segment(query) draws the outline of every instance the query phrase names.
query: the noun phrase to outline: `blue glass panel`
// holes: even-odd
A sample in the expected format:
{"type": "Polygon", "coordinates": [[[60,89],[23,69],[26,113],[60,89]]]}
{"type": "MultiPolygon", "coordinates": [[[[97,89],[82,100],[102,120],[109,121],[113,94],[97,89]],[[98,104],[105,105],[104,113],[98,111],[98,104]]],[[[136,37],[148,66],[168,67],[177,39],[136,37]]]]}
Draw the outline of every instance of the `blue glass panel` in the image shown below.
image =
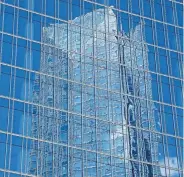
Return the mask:
{"type": "Polygon", "coordinates": [[[156,80],[152,80],[152,84],[153,94],[153,99],[159,101],[159,96],[158,83],[156,80]]]}
{"type": "Polygon", "coordinates": [[[140,10],[139,6],[140,8],[139,4],[139,0],[133,0],[133,3],[131,4],[132,6],[132,12],[136,14],[140,14],[140,10]]]}
{"type": "Polygon", "coordinates": [[[180,45],[179,51],[180,50],[182,53],[184,51],[183,44],[183,29],[181,29],[177,28],[179,32],[177,33],[179,33],[178,36],[178,45],[180,45]]]}
{"type": "Polygon", "coordinates": [[[15,0],[4,0],[6,3],[11,4],[13,5],[15,2],[15,0]]]}
{"type": "Polygon", "coordinates": [[[166,41],[165,36],[165,32],[164,27],[162,23],[156,23],[156,29],[157,37],[157,41],[159,46],[165,47],[165,39],[166,41]]]}
{"type": "Polygon", "coordinates": [[[183,123],[183,117],[180,116],[176,116],[176,126],[178,134],[177,135],[181,137],[183,137],[183,125],[182,127],[183,123]]]}
{"type": "Polygon", "coordinates": [[[20,70],[18,69],[16,70],[15,85],[15,98],[23,100],[25,99],[25,80],[26,82],[25,77],[26,75],[24,70],[20,70]]]}
{"type": "Polygon", "coordinates": [[[103,4],[106,2],[103,0],[96,0],[96,2],[103,4]]]}
{"type": "Polygon", "coordinates": [[[29,2],[28,4],[28,2],[33,0],[20,0],[19,5],[19,6],[23,8],[28,9],[29,2]]]}
{"type": "Polygon", "coordinates": [[[24,17],[20,16],[19,15],[18,26],[18,35],[23,37],[27,37],[27,29],[28,19],[24,17]]]}
{"type": "Polygon", "coordinates": [[[162,52],[159,56],[159,60],[158,58],[160,69],[160,73],[164,74],[168,74],[168,63],[165,51],[163,54],[162,52]]]}
{"type": "Polygon", "coordinates": [[[73,4],[72,7],[72,11],[71,9],[72,15],[71,19],[73,19],[80,16],[82,11],[81,7],[77,5],[73,4]]]}
{"type": "Polygon", "coordinates": [[[2,42],[3,46],[2,44],[2,50],[3,48],[2,53],[2,62],[10,64],[11,63],[12,49],[12,42],[11,44],[12,37],[4,35],[3,38],[4,40],[2,42]]]}
{"type": "Polygon", "coordinates": [[[41,52],[38,50],[32,50],[32,54],[31,52],[30,55],[31,59],[30,59],[32,62],[31,61],[32,65],[32,69],[38,71],[40,70],[40,66],[41,52]]]}
{"type": "Polygon", "coordinates": [[[39,13],[43,12],[42,13],[44,12],[44,9],[42,8],[43,4],[42,6],[43,3],[43,0],[39,0],[39,4],[37,0],[31,0],[34,2],[32,2],[34,5],[34,11],[35,11],[39,13]]]}
{"type": "Polygon", "coordinates": [[[3,21],[3,17],[4,5],[0,4],[0,31],[2,31],[3,21]]]}
{"type": "Polygon", "coordinates": [[[145,30],[146,42],[147,42],[151,44],[153,44],[153,31],[152,22],[149,20],[145,20],[145,23],[146,21],[144,28],[145,26],[145,30]]]}
{"type": "Polygon", "coordinates": [[[183,26],[183,18],[182,20],[183,14],[182,16],[183,12],[183,6],[180,4],[176,3],[176,9],[178,24],[179,26],[183,26]]]}
{"type": "Polygon", "coordinates": [[[18,41],[17,50],[16,57],[16,61],[15,62],[17,66],[21,67],[25,67],[26,63],[26,54],[27,50],[25,46],[26,46],[26,41],[24,40],[19,39],[18,41]]]}
{"type": "Polygon", "coordinates": [[[125,1],[120,1],[120,9],[123,10],[128,11],[128,0],[123,0],[125,1]]]}
{"type": "Polygon", "coordinates": [[[177,106],[181,106],[182,108],[183,104],[183,100],[182,102],[183,94],[182,84],[180,80],[173,79],[174,83],[174,87],[173,85],[174,89],[174,95],[172,96],[175,96],[175,101],[177,106]]]}
{"type": "Polygon", "coordinates": [[[148,56],[149,60],[149,70],[156,72],[156,67],[155,54],[150,52],[149,52],[148,56]]]}
{"type": "Polygon", "coordinates": [[[4,71],[4,69],[2,66],[2,70],[0,74],[0,83],[3,83],[3,87],[0,87],[0,95],[9,96],[10,92],[10,84],[11,78],[10,74],[2,72],[4,71]]]}
{"type": "Polygon", "coordinates": [[[174,125],[175,127],[173,118],[172,114],[168,113],[166,109],[165,112],[166,110],[165,115],[165,121],[166,129],[166,133],[170,134],[175,135],[174,127],[174,125]]]}
{"type": "Polygon", "coordinates": [[[116,7],[117,3],[116,4],[116,0],[110,0],[107,4],[107,5],[116,7]]]}
{"type": "Polygon", "coordinates": [[[169,44],[170,49],[176,50],[177,49],[176,36],[175,28],[171,26],[167,25],[168,32],[169,44]]]}
{"type": "Polygon", "coordinates": [[[162,16],[163,12],[162,14],[163,8],[162,4],[160,4],[160,0],[155,0],[154,2],[154,6],[155,12],[154,10],[155,14],[155,18],[158,20],[163,21],[163,14],[162,16]]]}
{"type": "Polygon", "coordinates": [[[1,115],[0,118],[0,123],[1,121],[0,126],[0,130],[6,131],[7,130],[8,120],[8,109],[9,108],[5,107],[5,105],[1,105],[0,108],[1,115]]]}
{"type": "Polygon", "coordinates": [[[147,0],[144,0],[143,3],[144,15],[148,17],[151,17],[151,1],[147,0]]]}
{"type": "Polygon", "coordinates": [[[165,4],[166,18],[166,22],[169,23],[173,24],[174,23],[174,19],[173,12],[172,2],[166,1],[165,4]]]}
{"type": "Polygon", "coordinates": [[[13,33],[14,21],[14,9],[13,8],[9,6],[5,6],[4,15],[4,31],[8,33],[13,33]]]}
{"type": "Polygon", "coordinates": [[[2,171],[0,171],[0,176],[4,177],[2,176],[4,176],[4,172],[2,171]]]}
{"type": "Polygon", "coordinates": [[[171,104],[171,98],[170,85],[167,77],[162,76],[161,79],[162,84],[161,82],[162,88],[163,102],[171,104]]]}
{"type": "Polygon", "coordinates": [[[117,25],[119,25],[119,29],[123,29],[124,32],[128,34],[129,30],[129,18],[128,14],[122,12],[121,14],[121,18],[117,20],[119,20],[119,24],[117,25]]]}
{"type": "MultiPolygon", "coordinates": [[[[20,177],[20,175],[20,174],[9,173],[8,175],[11,177],[20,177]]],[[[21,175],[22,177],[26,177],[23,175],[23,176],[21,175]]]]}
{"type": "Polygon", "coordinates": [[[21,169],[21,161],[22,145],[22,138],[14,136],[12,136],[11,152],[11,157],[10,166],[10,170],[16,171],[20,171],[21,169]]]}
{"type": "Polygon", "coordinates": [[[180,68],[181,62],[177,53],[173,52],[171,52],[171,70],[172,76],[178,77],[182,76],[180,74],[180,68]]]}
{"type": "Polygon", "coordinates": [[[64,20],[68,20],[68,2],[64,1],[59,1],[59,18],[64,20]]]}
{"type": "Polygon", "coordinates": [[[46,14],[50,16],[55,16],[55,1],[46,0],[45,2],[46,6],[46,14]]]}
{"type": "Polygon", "coordinates": [[[15,111],[14,109],[13,120],[13,125],[12,132],[18,134],[23,134],[24,124],[24,120],[23,122],[24,118],[24,108],[23,103],[18,102],[14,102],[14,107],[15,111]]]}
{"type": "Polygon", "coordinates": [[[0,133],[0,151],[1,155],[0,162],[0,168],[2,168],[2,170],[5,166],[6,152],[6,134],[0,133]]]}

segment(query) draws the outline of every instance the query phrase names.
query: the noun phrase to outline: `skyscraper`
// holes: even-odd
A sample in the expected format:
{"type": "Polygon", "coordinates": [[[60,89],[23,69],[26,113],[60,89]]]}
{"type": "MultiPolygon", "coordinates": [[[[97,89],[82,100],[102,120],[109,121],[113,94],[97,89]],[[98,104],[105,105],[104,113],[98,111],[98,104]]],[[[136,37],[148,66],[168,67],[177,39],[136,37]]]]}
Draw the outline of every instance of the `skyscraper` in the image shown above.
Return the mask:
{"type": "Polygon", "coordinates": [[[182,15],[183,7],[181,1],[150,1],[146,0],[126,1],[115,0],[101,1],[76,0],[71,1],[63,0],[57,1],[43,0],[39,2],[33,0],[27,1],[5,1],[0,2],[1,13],[0,36],[1,41],[0,78],[0,176],[46,176],[62,177],[67,176],[116,177],[125,176],[139,177],[182,176],[183,133],[182,129],[183,115],[182,88],[183,79],[182,62],[183,53],[182,42],[182,15]]]}

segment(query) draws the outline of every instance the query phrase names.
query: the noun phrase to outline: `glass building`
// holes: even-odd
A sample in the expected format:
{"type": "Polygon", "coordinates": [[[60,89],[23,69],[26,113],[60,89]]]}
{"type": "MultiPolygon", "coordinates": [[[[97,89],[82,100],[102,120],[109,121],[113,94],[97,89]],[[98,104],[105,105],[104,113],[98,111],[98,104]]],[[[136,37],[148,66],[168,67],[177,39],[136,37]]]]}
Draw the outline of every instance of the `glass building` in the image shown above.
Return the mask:
{"type": "Polygon", "coordinates": [[[180,177],[184,177],[183,166],[184,145],[183,126],[183,54],[183,0],[178,0],[0,0],[0,7],[0,177],[180,177]]]}

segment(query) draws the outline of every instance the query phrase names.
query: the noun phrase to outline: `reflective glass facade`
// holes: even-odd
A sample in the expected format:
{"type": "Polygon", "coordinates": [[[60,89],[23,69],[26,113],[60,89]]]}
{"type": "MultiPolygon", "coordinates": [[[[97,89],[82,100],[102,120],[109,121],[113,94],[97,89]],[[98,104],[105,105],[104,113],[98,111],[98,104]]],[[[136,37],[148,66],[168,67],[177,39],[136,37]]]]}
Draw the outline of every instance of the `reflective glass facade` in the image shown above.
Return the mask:
{"type": "Polygon", "coordinates": [[[149,177],[183,177],[183,152],[184,148],[183,125],[183,9],[183,0],[0,0],[0,7],[0,177],[149,177]]]}

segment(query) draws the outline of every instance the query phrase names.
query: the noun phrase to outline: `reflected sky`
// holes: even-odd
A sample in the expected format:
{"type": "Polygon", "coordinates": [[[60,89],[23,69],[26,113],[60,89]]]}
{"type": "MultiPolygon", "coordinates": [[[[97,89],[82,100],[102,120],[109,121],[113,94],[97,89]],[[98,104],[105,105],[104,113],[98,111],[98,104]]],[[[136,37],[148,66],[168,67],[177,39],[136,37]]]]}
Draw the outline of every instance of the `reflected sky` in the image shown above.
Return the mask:
{"type": "MultiPolygon", "coordinates": [[[[0,70],[0,120],[0,151],[3,157],[0,161],[0,168],[31,174],[44,176],[53,175],[60,176],[75,175],[66,170],[70,169],[78,176],[84,174],[90,176],[102,175],[127,176],[179,176],[177,169],[182,166],[183,141],[170,136],[183,137],[182,124],[183,120],[182,83],[182,55],[177,51],[182,51],[182,37],[175,38],[174,30],[178,30],[178,36],[181,32],[179,28],[174,29],[174,27],[160,22],[164,21],[170,24],[174,24],[173,13],[165,19],[161,18],[160,9],[164,8],[168,14],[171,10],[169,3],[164,6],[157,5],[154,1],[154,6],[159,8],[156,12],[156,19],[161,21],[155,22],[122,12],[118,13],[114,8],[118,5],[111,0],[108,5],[113,7],[104,8],[100,5],[94,8],[93,4],[85,2],[83,11],[78,0],[69,7],[67,1],[60,1],[58,5],[58,17],[70,24],[49,18],[44,18],[37,14],[32,14],[32,21],[28,19],[28,13],[22,9],[17,16],[21,19],[17,20],[18,28],[14,30],[13,13],[19,11],[9,6],[1,6],[4,15],[0,17],[4,19],[4,25],[0,26],[1,31],[7,32],[0,36],[2,48],[2,54],[0,70]],[[119,163],[117,159],[113,161],[111,156],[119,157],[132,160],[119,163]],[[19,135],[28,136],[27,139],[21,137],[6,135],[6,131],[19,135]],[[9,34],[13,34],[13,29],[15,34],[23,38],[14,38],[9,34]],[[30,140],[29,137],[43,140],[43,142],[30,140]],[[77,146],[81,152],[74,152],[77,146]],[[138,163],[134,160],[146,162],[144,164],[138,163]],[[161,168],[150,164],[163,165],[161,168]],[[66,7],[72,11],[70,15],[66,7]],[[51,164],[55,164],[55,168],[51,168],[51,164]],[[171,167],[175,169],[167,169],[163,167],[171,167]],[[166,136],[156,133],[166,133],[166,136]],[[55,144],[45,142],[57,142],[55,144]],[[101,157],[101,153],[107,156],[101,157]],[[6,20],[12,22],[7,24],[6,20]],[[108,157],[112,159],[109,163],[108,157]]],[[[31,10],[42,13],[39,3],[20,1],[19,6],[31,10]]],[[[144,16],[153,17],[150,9],[152,5],[148,1],[144,1],[144,16]]],[[[45,6],[47,15],[54,16],[52,8],[55,4],[49,0],[45,6]]],[[[140,15],[140,9],[132,7],[132,12],[140,15]]],[[[119,3],[121,8],[128,11],[128,5],[119,3]]],[[[177,3],[176,5],[177,10],[181,8],[177,3]]],[[[179,17],[178,25],[182,24],[179,17]]],[[[13,3],[8,1],[4,2],[13,3]]]]}

